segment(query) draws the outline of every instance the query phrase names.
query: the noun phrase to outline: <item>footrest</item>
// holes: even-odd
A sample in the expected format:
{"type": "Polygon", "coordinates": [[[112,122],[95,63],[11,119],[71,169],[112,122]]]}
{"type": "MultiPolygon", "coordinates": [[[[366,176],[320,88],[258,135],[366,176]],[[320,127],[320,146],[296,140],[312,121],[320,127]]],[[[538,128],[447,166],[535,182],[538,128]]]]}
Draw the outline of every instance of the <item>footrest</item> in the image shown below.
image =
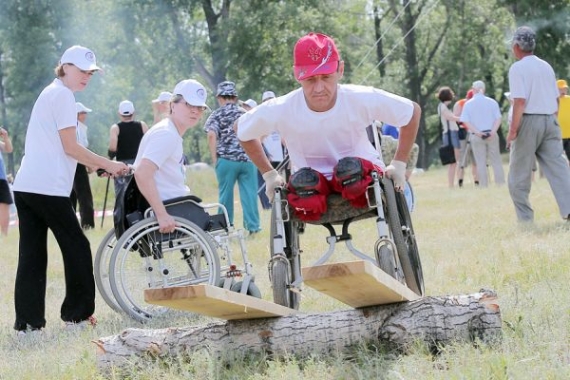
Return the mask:
{"type": "Polygon", "coordinates": [[[342,262],[302,268],[303,284],[355,308],[414,300],[421,298],[417,294],[370,262],[362,260],[360,261],[342,262]]]}
{"type": "Polygon", "coordinates": [[[192,312],[226,320],[250,319],[285,316],[296,313],[296,310],[285,307],[265,300],[231,291],[211,285],[202,284],[197,285],[163,288],[153,288],[144,290],[145,301],[149,303],[192,312]]]}

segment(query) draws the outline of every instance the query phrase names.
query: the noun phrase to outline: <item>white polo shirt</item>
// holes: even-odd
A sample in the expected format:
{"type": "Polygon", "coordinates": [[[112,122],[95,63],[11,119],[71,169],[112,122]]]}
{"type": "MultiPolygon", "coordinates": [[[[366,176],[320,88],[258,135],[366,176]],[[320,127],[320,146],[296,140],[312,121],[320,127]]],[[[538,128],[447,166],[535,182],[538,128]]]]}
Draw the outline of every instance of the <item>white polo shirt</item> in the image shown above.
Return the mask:
{"type": "Polygon", "coordinates": [[[371,87],[352,85],[339,85],[336,102],[332,109],[324,112],[315,112],[308,108],[301,88],[256,107],[238,119],[238,138],[243,141],[248,141],[277,131],[285,141],[294,170],[309,166],[331,179],[334,167],[341,158],[352,156],[366,159],[379,166],[384,167],[381,157],[369,141],[366,129],[373,121],[378,120],[399,127],[408,124],[413,114],[413,104],[410,100],[388,92],[371,87]]]}
{"type": "Polygon", "coordinates": [[[521,98],[526,100],[524,113],[529,114],[540,114],[551,115],[556,113],[558,108],[557,99],[559,95],[556,83],[556,76],[550,64],[534,55],[529,55],[512,64],[509,70],[509,88],[512,99],[521,98]]]}
{"type": "Polygon", "coordinates": [[[183,140],[175,126],[170,119],[167,118],[160,121],[151,128],[143,135],[134,164],[135,171],[144,157],[154,163],[158,168],[154,175],[154,178],[161,200],[166,200],[187,195],[191,192],[185,183],[185,172],[183,150],[183,140]]]}
{"type": "Polygon", "coordinates": [[[54,196],[70,197],[77,161],[65,153],[59,133],[60,130],[71,127],[77,127],[77,115],[75,105],[75,98],[73,92],[63,84],[62,80],[56,79],[41,92],[33,107],[26,135],[24,156],[16,176],[13,187],[14,191],[26,192],[54,196]]]}
{"type": "Polygon", "coordinates": [[[480,93],[476,93],[473,98],[466,102],[460,117],[460,121],[469,123],[480,132],[493,130],[493,126],[497,119],[501,119],[501,114],[498,103],[495,100],[480,93]]]}

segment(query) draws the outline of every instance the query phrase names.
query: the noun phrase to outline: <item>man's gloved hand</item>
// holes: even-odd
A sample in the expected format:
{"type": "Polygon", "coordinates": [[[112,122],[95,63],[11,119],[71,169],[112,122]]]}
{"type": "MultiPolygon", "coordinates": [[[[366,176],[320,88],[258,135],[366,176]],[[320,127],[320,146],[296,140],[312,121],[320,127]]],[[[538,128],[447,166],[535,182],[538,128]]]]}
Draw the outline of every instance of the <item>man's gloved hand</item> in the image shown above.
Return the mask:
{"type": "Polygon", "coordinates": [[[274,168],[272,170],[265,172],[262,176],[265,182],[266,187],[265,192],[270,202],[272,202],[274,197],[276,187],[281,186],[285,184],[284,180],[274,168]]]}
{"type": "Polygon", "coordinates": [[[390,164],[386,169],[387,176],[393,180],[395,189],[398,191],[403,191],[405,184],[405,177],[406,163],[401,161],[392,160],[390,164]]]}

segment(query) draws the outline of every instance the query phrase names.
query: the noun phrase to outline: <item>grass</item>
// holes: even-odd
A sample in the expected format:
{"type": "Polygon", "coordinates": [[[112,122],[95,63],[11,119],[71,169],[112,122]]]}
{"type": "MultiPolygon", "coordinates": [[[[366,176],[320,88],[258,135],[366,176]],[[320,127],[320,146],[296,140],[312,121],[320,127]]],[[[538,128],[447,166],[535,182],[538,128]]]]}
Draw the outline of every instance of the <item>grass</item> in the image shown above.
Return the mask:
{"type": "MultiPolygon", "coordinates": [[[[252,358],[227,366],[205,353],[136,365],[101,374],[96,367],[95,346],[91,341],[99,337],[113,335],[128,327],[145,327],[152,328],[203,324],[211,319],[178,313],[169,319],[154,320],[143,326],[112,311],[98,295],[96,314],[100,322],[95,330],[76,333],[64,333],[59,313],[64,287],[62,262],[57,246],[51,238],[47,295],[47,329],[44,337],[32,342],[19,342],[13,338],[13,287],[17,261],[18,232],[15,228],[1,242],[0,266],[3,274],[0,278],[0,337],[0,379],[269,379],[563,379],[570,378],[570,341],[569,276],[570,259],[568,243],[570,226],[561,219],[546,179],[536,179],[530,197],[536,213],[534,225],[518,225],[507,187],[476,189],[468,182],[464,189],[447,189],[446,170],[434,169],[415,176],[412,181],[418,202],[413,218],[423,266],[427,295],[474,293],[483,287],[494,289],[498,294],[502,312],[504,338],[500,346],[475,348],[468,344],[448,345],[438,357],[432,357],[422,346],[414,347],[409,354],[398,356],[368,347],[359,349],[350,357],[335,355],[300,360],[293,358],[276,361],[252,358]]],[[[271,299],[267,270],[269,212],[262,212],[263,232],[247,242],[248,253],[264,298],[271,299]]],[[[309,227],[302,239],[304,265],[310,265],[325,249],[324,228],[309,227]]],[[[347,306],[309,289],[305,289],[300,311],[312,313],[343,309],[347,306]]],[[[217,200],[213,171],[189,172],[191,189],[206,201],[217,200]]],[[[374,233],[371,223],[365,221],[353,229],[358,247],[367,248],[374,233]]],[[[105,232],[111,228],[111,217],[106,217],[104,228],[88,232],[94,254],[105,232]]],[[[106,180],[93,178],[95,205],[102,206],[106,180]]],[[[353,258],[340,245],[332,260],[340,261],[353,258]]],[[[236,203],[237,226],[241,224],[241,213],[236,203]]],[[[113,204],[111,183],[108,208],[113,204]]]]}

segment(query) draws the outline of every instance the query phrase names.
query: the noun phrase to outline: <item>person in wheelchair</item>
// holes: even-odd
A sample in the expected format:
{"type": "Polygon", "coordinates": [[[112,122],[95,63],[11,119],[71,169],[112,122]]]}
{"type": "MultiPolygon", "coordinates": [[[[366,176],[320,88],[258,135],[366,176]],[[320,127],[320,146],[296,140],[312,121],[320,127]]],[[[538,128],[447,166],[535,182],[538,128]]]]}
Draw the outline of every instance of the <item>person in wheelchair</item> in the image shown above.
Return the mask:
{"type": "Polygon", "coordinates": [[[326,196],[331,192],[339,193],[355,207],[366,207],[365,191],[370,182],[370,174],[374,169],[381,175],[385,174],[394,181],[395,188],[400,191],[404,188],[406,177],[406,163],[414,143],[419,125],[421,110],[418,104],[400,96],[372,87],[344,84],[339,84],[344,72],[344,63],[341,59],[334,41],[331,37],[318,33],[309,33],[298,40],[294,48],[294,74],[301,87],[268,103],[264,103],[239,118],[235,125],[238,137],[246,152],[264,176],[268,198],[273,199],[276,188],[285,184],[283,178],[271,165],[263,151],[259,138],[277,131],[281,135],[287,146],[293,173],[287,186],[289,203],[296,211],[296,215],[305,220],[317,220],[326,210],[326,196]],[[400,136],[393,160],[386,168],[381,156],[369,141],[366,129],[375,119],[400,128],[400,136]]]}
{"type": "Polygon", "coordinates": [[[170,103],[170,112],[168,117],[155,124],[143,137],[134,164],[134,177],[139,190],[152,209],[157,219],[160,233],[169,233],[174,231],[176,227],[176,222],[173,216],[168,213],[163,201],[188,195],[190,192],[185,183],[185,170],[184,166],[183,141],[182,137],[188,129],[196,126],[208,108],[206,103],[207,93],[203,85],[192,79],[180,81],[175,87],[170,103]]]}

